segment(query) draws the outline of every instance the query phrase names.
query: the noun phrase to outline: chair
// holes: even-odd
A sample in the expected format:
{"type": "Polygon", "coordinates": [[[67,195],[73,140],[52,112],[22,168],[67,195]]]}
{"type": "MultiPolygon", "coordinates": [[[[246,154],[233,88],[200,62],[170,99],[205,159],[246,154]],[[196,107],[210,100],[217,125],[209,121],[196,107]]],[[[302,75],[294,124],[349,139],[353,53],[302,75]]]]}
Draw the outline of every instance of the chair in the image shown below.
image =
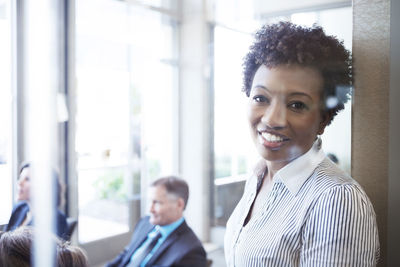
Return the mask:
{"type": "Polygon", "coordinates": [[[67,227],[66,240],[68,241],[70,240],[75,228],[76,228],[76,226],[78,222],[78,220],[74,218],[70,217],[69,217],[66,219],[67,223],[67,227]]]}

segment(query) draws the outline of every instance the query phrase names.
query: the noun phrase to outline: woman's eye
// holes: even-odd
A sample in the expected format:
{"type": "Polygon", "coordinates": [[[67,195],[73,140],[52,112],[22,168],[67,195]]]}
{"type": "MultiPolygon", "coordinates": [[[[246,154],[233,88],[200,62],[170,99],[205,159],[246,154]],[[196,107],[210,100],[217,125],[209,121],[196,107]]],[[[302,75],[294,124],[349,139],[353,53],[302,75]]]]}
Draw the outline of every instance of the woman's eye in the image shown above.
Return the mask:
{"type": "Polygon", "coordinates": [[[265,96],[257,95],[253,97],[253,100],[256,102],[260,102],[258,103],[264,102],[268,102],[268,100],[265,96]]]}
{"type": "Polygon", "coordinates": [[[300,102],[296,102],[292,103],[288,106],[291,106],[289,107],[295,110],[301,111],[302,110],[307,109],[307,107],[304,103],[300,102]]]}

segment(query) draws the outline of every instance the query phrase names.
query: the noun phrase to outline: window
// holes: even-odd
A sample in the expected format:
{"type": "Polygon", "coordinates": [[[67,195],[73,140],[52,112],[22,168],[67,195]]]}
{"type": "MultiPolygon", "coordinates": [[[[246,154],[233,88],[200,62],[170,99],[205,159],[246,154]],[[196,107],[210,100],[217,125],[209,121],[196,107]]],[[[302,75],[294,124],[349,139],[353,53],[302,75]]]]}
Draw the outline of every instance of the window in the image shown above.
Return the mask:
{"type": "MultiPolygon", "coordinates": [[[[290,19],[295,23],[310,26],[314,23],[322,26],[327,34],[330,35],[336,36],[343,41],[346,48],[351,51],[352,49],[352,7],[345,7],[343,8],[331,9],[318,11],[292,14],[290,19]]],[[[334,118],[334,122],[326,128],[324,134],[322,135],[323,147],[325,154],[332,154],[337,157],[339,166],[350,174],[351,168],[351,100],[345,105],[345,109],[338,113],[338,115],[334,118]],[[336,144],[342,144],[339,146],[336,144]]]]}
{"type": "Polygon", "coordinates": [[[142,5],[135,5],[113,0],[87,0],[77,2],[76,15],[76,48],[77,80],[76,99],[77,103],[76,120],[76,150],[78,158],[79,226],[79,242],[84,243],[129,232],[133,219],[130,214],[138,214],[140,195],[144,193],[148,183],[161,175],[169,174],[173,171],[174,161],[173,152],[175,143],[176,113],[175,107],[177,73],[176,42],[176,23],[163,13],[152,10],[142,5]],[[146,185],[142,190],[141,184],[146,185]]]}
{"type": "Polygon", "coordinates": [[[11,5],[10,1],[0,1],[0,34],[1,38],[0,47],[0,74],[0,123],[1,127],[0,136],[0,201],[0,225],[8,223],[8,220],[11,213],[12,205],[12,194],[13,190],[12,183],[12,167],[11,163],[12,157],[11,153],[12,143],[12,119],[11,77],[11,22],[10,13],[11,5]]]}
{"type": "Polygon", "coordinates": [[[215,223],[218,225],[225,225],[227,220],[237,201],[235,197],[228,197],[233,192],[237,192],[241,197],[242,183],[247,178],[247,173],[251,170],[256,153],[253,146],[247,125],[246,114],[246,107],[247,99],[245,95],[241,90],[242,86],[242,78],[241,69],[242,59],[247,51],[251,41],[251,35],[228,29],[224,27],[216,26],[214,30],[214,86],[215,90],[214,97],[214,154],[215,158],[214,165],[215,178],[214,182],[215,188],[215,202],[214,209],[215,223]]]}

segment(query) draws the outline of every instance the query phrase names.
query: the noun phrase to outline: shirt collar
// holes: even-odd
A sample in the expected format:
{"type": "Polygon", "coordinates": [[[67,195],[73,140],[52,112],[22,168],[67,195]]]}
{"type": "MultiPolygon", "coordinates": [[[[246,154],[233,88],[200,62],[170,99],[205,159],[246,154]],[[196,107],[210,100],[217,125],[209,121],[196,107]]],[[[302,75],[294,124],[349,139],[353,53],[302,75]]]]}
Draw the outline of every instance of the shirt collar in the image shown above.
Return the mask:
{"type": "Polygon", "coordinates": [[[159,231],[161,233],[162,237],[162,238],[166,238],[169,235],[177,228],[183,223],[184,219],[182,216],[181,218],[174,222],[170,224],[161,226],[160,225],[156,225],[155,228],[155,230],[159,231]]]}
{"type": "Polygon", "coordinates": [[[302,186],[318,165],[324,158],[324,153],[321,148],[321,139],[318,138],[314,143],[310,150],[301,156],[291,162],[278,171],[275,175],[273,179],[277,182],[282,181],[289,190],[295,196],[302,186]]]}

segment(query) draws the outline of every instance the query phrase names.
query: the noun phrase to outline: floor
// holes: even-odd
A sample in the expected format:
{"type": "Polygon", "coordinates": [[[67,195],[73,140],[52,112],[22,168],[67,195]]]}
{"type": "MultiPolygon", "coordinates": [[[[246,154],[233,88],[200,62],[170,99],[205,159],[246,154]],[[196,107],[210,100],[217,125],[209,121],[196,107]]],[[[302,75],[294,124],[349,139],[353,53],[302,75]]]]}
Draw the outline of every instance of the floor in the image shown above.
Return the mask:
{"type": "Polygon", "coordinates": [[[214,250],[207,253],[207,257],[213,261],[211,266],[214,267],[226,267],[226,263],[225,262],[223,248],[218,248],[214,250]]]}

